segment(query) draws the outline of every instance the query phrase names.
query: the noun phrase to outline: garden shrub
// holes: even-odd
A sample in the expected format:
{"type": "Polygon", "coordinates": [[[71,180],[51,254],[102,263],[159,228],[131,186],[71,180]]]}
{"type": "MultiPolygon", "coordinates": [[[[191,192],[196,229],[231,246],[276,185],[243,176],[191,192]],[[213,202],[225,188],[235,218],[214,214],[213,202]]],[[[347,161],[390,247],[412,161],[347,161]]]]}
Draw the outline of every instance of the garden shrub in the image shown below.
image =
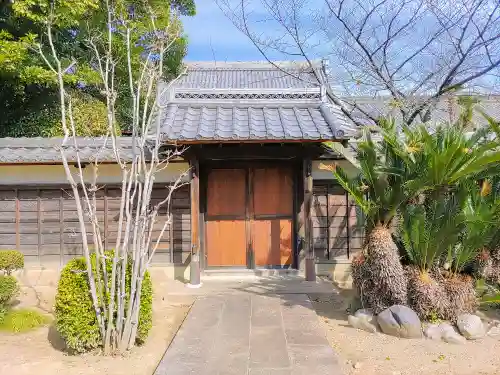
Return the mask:
{"type": "Polygon", "coordinates": [[[9,303],[12,298],[16,296],[19,289],[17,281],[13,276],[7,275],[0,275],[0,305],[5,305],[9,303]]]}
{"type": "Polygon", "coordinates": [[[0,271],[4,271],[8,274],[15,270],[22,269],[24,266],[24,255],[20,252],[16,250],[2,250],[0,253],[0,271]]]}
{"type": "MultiPolygon", "coordinates": [[[[55,306],[56,328],[65,341],[68,348],[77,352],[85,352],[99,347],[102,343],[98,324],[89,289],[89,285],[86,270],[86,263],[84,258],[76,258],[69,262],[62,271],[56,296],[55,306]]],[[[145,341],[152,325],[152,284],[149,273],[146,272],[142,285],[142,291],[140,305],[139,319],[136,339],[139,344],[145,341]]],[[[131,278],[131,262],[127,266],[126,281],[126,289],[129,290],[131,278]]],[[[109,274],[111,274],[112,260],[112,253],[107,253],[106,265],[109,274]]],[[[95,255],[91,260],[95,268],[95,255]]]]}
{"type": "Polygon", "coordinates": [[[100,333],[92,303],[89,293],[89,286],[86,273],[82,272],[86,269],[85,259],[81,258],[77,258],[70,261],[62,270],[55,300],[55,308],[56,326],[57,330],[65,340],[67,347],[77,352],[82,352],[93,349],[99,346],[100,342],[100,333]]]}
{"type": "Polygon", "coordinates": [[[19,290],[18,286],[17,281],[13,276],[7,275],[0,275],[0,322],[2,322],[7,312],[7,308],[9,303],[17,294],[19,290]]]}

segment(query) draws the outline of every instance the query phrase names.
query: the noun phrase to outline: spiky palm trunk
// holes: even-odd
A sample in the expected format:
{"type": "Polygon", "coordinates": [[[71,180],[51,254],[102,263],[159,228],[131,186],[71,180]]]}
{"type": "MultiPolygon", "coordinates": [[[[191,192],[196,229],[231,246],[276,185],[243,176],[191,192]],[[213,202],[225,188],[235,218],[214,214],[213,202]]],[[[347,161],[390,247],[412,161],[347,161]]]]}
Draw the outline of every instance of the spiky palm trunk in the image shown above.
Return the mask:
{"type": "Polygon", "coordinates": [[[478,306],[473,279],[466,275],[451,275],[451,277],[446,277],[437,269],[430,272],[422,272],[418,268],[410,266],[406,269],[408,281],[408,293],[409,303],[412,308],[421,318],[426,320],[432,317],[448,320],[455,322],[460,314],[465,313],[474,313],[478,306]]]}
{"type": "Polygon", "coordinates": [[[408,294],[409,304],[414,311],[418,314],[420,318],[426,320],[432,317],[437,317],[443,319],[448,319],[448,313],[451,309],[449,299],[442,280],[434,273],[425,271],[423,272],[415,266],[408,266],[406,269],[408,284],[408,294]]]}
{"type": "Polygon", "coordinates": [[[407,305],[407,283],[405,274],[401,263],[398,249],[392,238],[390,230],[383,226],[376,226],[368,235],[364,251],[363,258],[358,258],[353,261],[353,281],[359,293],[364,305],[371,308],[377,313],[395,304],[407,305]]]}

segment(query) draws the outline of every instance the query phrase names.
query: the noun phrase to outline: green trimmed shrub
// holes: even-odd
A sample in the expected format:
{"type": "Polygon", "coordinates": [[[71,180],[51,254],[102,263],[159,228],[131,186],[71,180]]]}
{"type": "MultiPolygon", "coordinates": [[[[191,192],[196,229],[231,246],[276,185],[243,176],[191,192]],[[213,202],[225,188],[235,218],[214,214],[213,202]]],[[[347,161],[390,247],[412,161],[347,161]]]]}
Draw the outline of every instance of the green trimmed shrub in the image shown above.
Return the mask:
{"type": "Polygon", "coordinates": [[[139,322],[136,339],[138,344],[143,344],[146,340],[149,333],[152,327],[152,318],[153,288],[150,276],[148,272],[146,272],[143,280],[140,305],[139,322]]]}
{"type": "Polygon", "coordinates": [[[2,250],[0,253],[0,271],[3,271],[10,275],[12,271],[24,268],[24,255],[20,252],[16,250],[2,250]]]}
{"type": "MultiPolygon", "coordinates": [[[[56,328],[65,341],[68,348],[80,353],[92,350],[101,346],[102,342],[94,308],[92,302],[86,270],[86,263],[84,258],[76,258],[69,262],[62,271],[56,296],[55,307],[56,328]]],[[[138,344],[143,344],[152,326],[152,284],[149,273],[146,272],[142,285],[142,290],[138,326],[136,340],[138,344]]],[[[130,287],[131,275],[131,262],[127,266],[126,281],[127,295],[130,287]]],[[[108,253],[106,263],[108,274],[111,274],[112,260],[112,253],[108,253]]],[[[95,268],[95,255],[91,260],[95,268]]]]}
{"type": "Polygon", "coordinates": [[[77,258],[70,261],[62,270],[55,300],[55,314],[57,331],[61,334],[69,348],[77,352],[84,352],[99,347],[101,338],[89,290],[87,275],[83,272],[86,268],[85,260],[82,258],[77,258]]]}
{"type": "Polygon", "coordinates": [[[17,294],[19,290],[18,284],[16,279],[12,276],[8,275],[0,275],[0,322],[2,322],[7,312],[7,308],[9,303],[17,294]]]}
{"type": "Polygon", "coordinates": [[[5,275],[0,275],[0,305],[5,305],[9,303],[12,298],[16,296],[19,290],[18,286],[17,281],[13,276],[5,275]]]}

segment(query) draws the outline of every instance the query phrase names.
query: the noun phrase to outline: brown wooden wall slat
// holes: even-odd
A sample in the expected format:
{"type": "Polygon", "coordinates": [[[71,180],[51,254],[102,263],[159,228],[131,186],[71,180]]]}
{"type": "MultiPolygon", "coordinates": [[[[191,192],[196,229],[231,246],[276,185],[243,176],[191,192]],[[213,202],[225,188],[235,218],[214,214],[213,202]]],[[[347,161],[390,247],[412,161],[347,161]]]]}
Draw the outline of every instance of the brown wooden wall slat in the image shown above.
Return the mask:
{"type": "MultiPolygon", "coordinates": [[[[82,255],[82,242],[75,202],[70,187],[37,188],[27,187],[12,188],[0,187],[0,249],[17,249],[23,252],[27,263],[47,264],[56,262],[64,263],[76,256],[82,255]]],[[[189,186],[186,185],[177,190],[174,195],[171,207],[173,221],[172,228],[166,228],[155,255],[154,262],[166,263],[172,259],[176,262],[185,262],[190,253],[190,217],[189,186]]],[[[106,240],[107,248],[113,249],[117,236],[121,194],[121,189],[116,187],[105,187],[97,193],[97,214],[102,234],[106,240]]],[[[153,228],[153,238],[155,243],[169,214],[165,205],[160,210],[153,228]]],[[[167,195],[166,187],[157,186],[153,191],[152,205],[159,202],[167,195]]],[[[88,232],[87,238],[89,245],[93,245],[92,233],[88,232]]],[[[86,227],[89,232],[93,226],[87,222],[86,227]]]]}

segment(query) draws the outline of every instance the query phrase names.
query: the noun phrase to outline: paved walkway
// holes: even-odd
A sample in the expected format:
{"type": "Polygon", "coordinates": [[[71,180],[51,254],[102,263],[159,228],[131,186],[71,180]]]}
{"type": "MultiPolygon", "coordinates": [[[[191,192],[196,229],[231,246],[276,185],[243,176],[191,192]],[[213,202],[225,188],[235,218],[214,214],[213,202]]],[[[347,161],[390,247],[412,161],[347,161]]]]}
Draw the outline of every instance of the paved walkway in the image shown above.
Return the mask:
{"type": "Polygon", "coordinates": [[[327,342],[324,330],[306,294],[268,295],[259,295],[242,293],[204,296],[197,299],[181,328],[157,368],[155,375],[325,375],[341,375],[335,352],[327,342]]]}

